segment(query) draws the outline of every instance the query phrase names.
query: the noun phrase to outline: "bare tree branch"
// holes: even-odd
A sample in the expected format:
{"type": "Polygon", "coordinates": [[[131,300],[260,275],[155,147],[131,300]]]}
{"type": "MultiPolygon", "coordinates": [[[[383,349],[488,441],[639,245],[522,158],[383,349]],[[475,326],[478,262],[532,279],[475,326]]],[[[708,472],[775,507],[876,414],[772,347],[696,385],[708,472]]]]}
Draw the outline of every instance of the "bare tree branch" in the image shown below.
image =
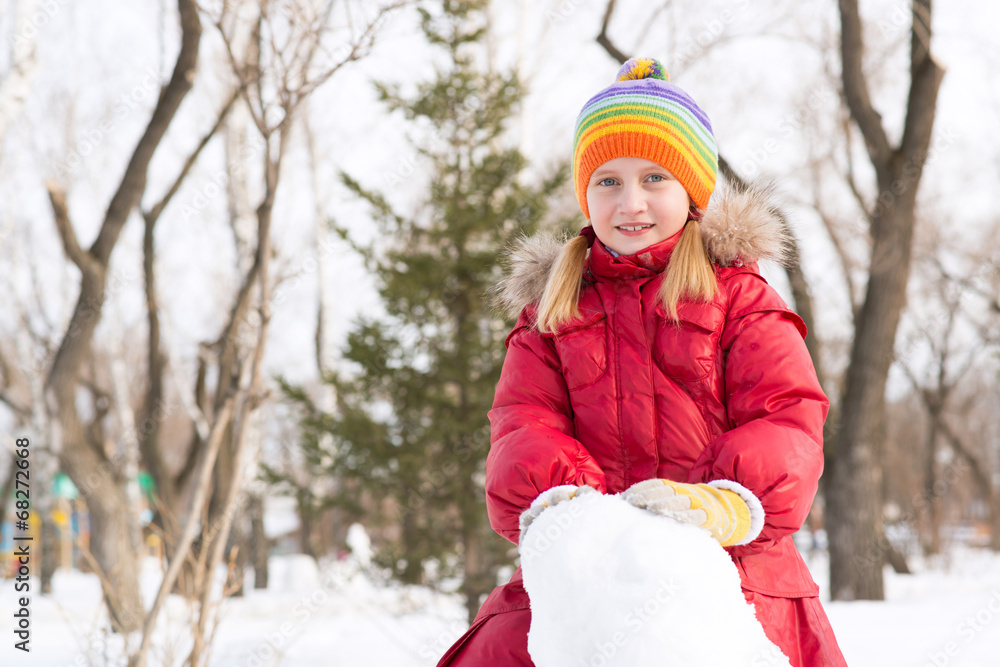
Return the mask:
{"type": "MultiPolygon", "coordinates": [[[[260,29],[260,20],[258,20],[247,44],[247,55],[242,62],[235,56],[231,34],[231,29],[227,30],[223,23],[224,14],[214,24],[223,42],[228,60],[240,84],[238,88],[244,97],[253,120],[258,130],[263,136],[267,135],[265,120],[258,115],[256,107],[249,97],[251,88],[255,87],[260,95],[260,83],[259,54],[259,48],[258,37],[260,29]]],[[[263,99],[258,99],[259,107],[264,108],[263,99]]]]}
{"type": "Polygon", "coordinates": [[[630,58],[626,54],[615,47],[608,36],[608,30],[611,18],[615,8],[616,0],[609,0],[607,5],[600,32],[595,40],[611,55],[610,56],[622,64],[630,58]]]}
{"type": "MultiPolygon", "coordinates": [[[[864,136],[868,152],[877,170],[886,163],[892,151],[882,123],[881,115],[874,109],[869,93],[867,81],[863,69],[863,59],[864,53],[862,25],[858,8],[858,0],[839,0],[842,28],[841,44],[842,76],[844,94],[853,118],[864,136]]],[[[883,172],[879,178],[879,183],[888,182],[883,172]]]]}
{"type": "Polygon", "coordinates": [[[0,402],[6,405],[17,415],[23,418],[27,418],[31,416],[31,410],[17,403],[5,392],[0,392],[0,402]]]}
{"type": "Polygon", "coordinates": [[[814,208],[826,230],[840,262],[846,285],[853,321],[857,321],[859,308],[857,287],[852,273],[856,267],[849,257],[836,229],[838,224],[830,218],[817,200],[814,208]]]}
{"type": "Polygon", "coordinates": [[[847,172],[845,176],[845,180],[854,198],[869,224],[872,222],[872,212],[870,206],[861,192],[856,180],[852,147],[853,130],[850,126],[850,117],[848,113],[842,120],[843,124],[843,135],[845,138],[846,147],[845,154],[847,165],[847,172]]]}
{"type": "Polygon", "coordinates": [[[222,126],[229,114],[235,103],[240,97],[241,89],[236,87],[220,111],[215,124],[202,138],[197,146],[188,157],[183,167],[167,192],[159,202],[147,211],[143,211],[143,218],[148,222],[151,218],[154,224],[181,186],[203,150],[222,126]]]}
{"type": "Polygon", "coordinates": [[[91,248],[91,252],[102,264],[107,265],[111,252],[128,217],[138,203],[145,190],[148,166],[156,149],[166,132],[182,101],[193,85],[202,29],[196,0],[177,0],[182,32],[181,47],[170,82],[162,90],[150,121],[133,154],[117,191],[110,202],[104,222],[96,240],[91,248]]]}
{"type": "Polygon", "coordinates": [[[197,483],[189,505],[184,527],[153,604],[145,619],[142,638],[139,648],[129,661],[129,667],[143,667],[158,616],[179,575],[181,567],[198,532],[200,518],[198,509],[204,505],[208,496],[213,467],[227,429],[234,402],[236,396],[230,395],[222,404],[206,446],[199,461],[197,483]]]}
{"type": "MultiPolygon", "coordinates": [[[[394,3],[381,7],[375,18],[369,22],[362,34],[354,42],[348,55],[339,62],[303,85],[295,93],[298,100],[296,104],[328,80],[342,67],[348,63],[355,61],[364,56],[373,45],[377,30],[381,26],[384,16],[411,3],[413,0],[400,0],[394,3]]],[[[317,37],[313,50],[310,54],[310,60],[315,54],[315,47],[319,45],[320,39],[317,37]]]]}
{"type": "Polygon", "coordinates": [[[93,275],[101,270],[99,264],[91,254],[81,248],[78,241],[71,221],[69,216],[65,193],[60,186],[53,181],[46,181],[46,186],[53,211],[56,227],[63,245],[66,255],[84,274],[93,275]]]}
{"type": "Polygon", "coordinates": [[[936,105],[929,105],[928,100],[936,99],[937,91],[943,78],[944,70],[937,64],[929,50],[931,0],[914,0],[911,57],[911,85],[908,98],[905,125],[900,147],[901,153],[909,159],[918,158],[917,163],[921,168],[926,157],[925,153],[934,122],[936,105]]]}
{"type": "MultiPolygon", "coordinates": [[[[83,359],[82,353],[93,334],[103,304],[103,272],[107,268],[111,252],[130,213],[139,202],[145,188],[148,166],[156,147],[162,139],[182,100],[192,86],[201,32],[197,6],[194,0],[177,0],[182,30],[182,43],[171,81],[162,91],[151,119],[133,154],[119,187],[109,205],[100,231],[89,252],[102,275],[88,277],[85,270],[79,301],[70,322],[69,331],[76,334],[64,338],[50,373],[48,384],[69,389],[83,359]]],[[[65,246],[76,264],[82,268],[84,260],[77,242],[64,232],[70,229],[60,222],[56,216],[65,246]]]]}

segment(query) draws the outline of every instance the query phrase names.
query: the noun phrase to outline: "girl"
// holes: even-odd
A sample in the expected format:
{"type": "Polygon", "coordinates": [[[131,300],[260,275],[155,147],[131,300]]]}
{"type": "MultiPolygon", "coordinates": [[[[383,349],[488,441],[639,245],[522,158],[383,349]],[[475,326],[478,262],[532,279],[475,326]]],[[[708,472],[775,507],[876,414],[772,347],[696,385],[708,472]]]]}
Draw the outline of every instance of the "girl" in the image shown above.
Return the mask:
{"type": "MultiPolygon", "coordinates": [[[[717,156],[710,120],[685,92],[671,83],[659,61],[633,58],[620,69],[616,81],[587,102],[577,120],[573,169],[577,198],[589,225],[562,247],[543,237],[528,240],[514,255],[515,269],[502,287],[502,301],[520,316],[506,343],[508,350],[490,417],[492,432],[485,485],[492,527],[514,543],[544,509],[588,487],[603,493],[618,493],[639,507],[704,527],[728,550],[739,572],[744,593],[769,637],[799,667],[846,665],[817,596],[819,591],[790,537],[807,516],[822,470],[822,427],[829,407],[804,344],[805,326],[758,273],[757,259],[782,259],[781,221],[759,191],[734,192],[708,206],[716,182],[717,156]]],[[[519,571],[488,597],[469,631],[449,650],[438,666],[532,666],[526,647],[531,614],[519,571]]]]}

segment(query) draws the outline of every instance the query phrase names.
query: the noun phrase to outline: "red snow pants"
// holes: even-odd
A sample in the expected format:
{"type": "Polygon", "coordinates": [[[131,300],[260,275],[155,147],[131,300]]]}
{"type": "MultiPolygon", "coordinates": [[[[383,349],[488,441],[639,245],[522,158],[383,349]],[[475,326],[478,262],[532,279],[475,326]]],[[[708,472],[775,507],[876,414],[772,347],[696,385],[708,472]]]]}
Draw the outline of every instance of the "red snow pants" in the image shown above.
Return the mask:
{"type": "MultiPolygon", "coordinates": [[[[483,604],[471,627],[448,651],[439,662],[437,667],[534,667],[527,649],[527,636],[530,624],[529,598],[523,587],[521,572],[519,567],[510,582],[495,589],[483,604]]],[[[755,606],[756,614],[768,637],[789,659],[792,667],[847,667],[821,603],[817,597],[791,598],[772,597],[744,589],[745,598],[755,606]]]]}

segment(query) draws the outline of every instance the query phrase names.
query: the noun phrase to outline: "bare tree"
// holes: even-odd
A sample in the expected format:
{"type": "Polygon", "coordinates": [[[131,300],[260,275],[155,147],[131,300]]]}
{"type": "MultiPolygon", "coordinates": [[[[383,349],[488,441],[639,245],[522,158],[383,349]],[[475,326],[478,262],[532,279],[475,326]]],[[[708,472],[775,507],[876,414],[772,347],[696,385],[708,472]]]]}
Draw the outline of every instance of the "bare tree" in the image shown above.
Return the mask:
{"type": "MultiPolygon", "coordinates": [[[[252,261],[242,272],[240,284],[221,335],[212,343],[202,345],[201,364],[195,380],[196,431],[192,451],[197,451],[192,490],[181,517],[169,564],[150,612],[145,619],[141,644],[130,658],[130,667],[144,666],[158,616],[186,561],[194,559],[193,588],[198,600],[192,626],[193,644],[185,664],[198,667],[207,661],[219,601],[214,599],[212,579],[224,557],[233,523],[245,503],[242,497],[248,471],[255,470],[255,454],[248,445],[253,415],[269,394],[261,373],[271,316],[273,281],[271,277],[271,228],[276,194],[297,114],[303,102],[339,69],[367,53],[386,14],[406,3],[401,2],[381,8],[366,26],[331,57],[327,51],[333,1],[308,6],[273,3],[224,4],[212,21],[222,38],[242,103],[261,139],[254,158],[260,160],[263,176],[262,194],[254,209],[256,226],[247,240],[233,215],[234,238],[252,243],[252,261]],[[201,543],[197,552],[192,554],[192,546],[200,533],[201,543]],[[209,375],[216,377],[215,387],[208,386],[209,375]]],[[[230,212],[242,209],[231,202],[230,212]]]]}
{"type": "Polygon", "coordinates": [[[76,405],[81,369],[90,352],[94,332],[103,310],[110,258],[123,227],[145,192],[149,164],[185,96],[192,87],[202,31],[196,3],[192,0],[177,0],[182,33],[181,46],[170,81],[162,90],[151,118],[132,155],[118,188],[109,204],[98,235],[90,248],[84,249],[79,244],[61,186],[54,182],[47,183],[56,224],[66,255],[81,272],[80,292],[77,303],[48,375],[46,385],[57,427],[56,440],[62,465],[85,499],[92,519],[91,546],[96,562],[104,571],[112,590],[105,590],[105,596],[114,627],[128,631],[137,629],[144,614],[138,586],[138,561],[129,532],[129,503],[119,472],[119,464],[89,442],[82,428],[76,405]]]}
{"type": "MultiPolygon", "coordinates": [[[[919,324],[897,361],[912,385],[927,415],[927,443],[923,468],[923,496],[929,514],[924,545],[926,553],[935,554],[941,550],[942,495],[937,489],[950,486],[954,480],[943,480],[939,462],[942,445],[964,462],[971,474],[972,486],[983,501],[989,518],[991,548],[1000,550],[1000,488],[995,484],[989,453],[983,445],[985,429],[975,427],[978,415],[991,413],[980,405],[981,397],[990,402],[991,392],[982,390],[978,376],[995,372],[990,361],[995,357],[1000,338],[996,330],[999,311],[991,307],[998,268],[989,258],[990,246],[952,249],[933,228],[932,250],[922,261],[926,286],[919,294],[935,314],[918,313],[919,324]],[[930,359],[918,365],[912,361],[917,349],[929,352],[930,359]]],[[[987,379],[988,387],[996,377],[987,379]]]]}
{"type": "Polygon", "coordinates": [[[881,443],[885,436],[885,390],[909,276],[917,192],[932,133],[939,87],[944,73],[930,53],[932,0],[917,0],[913,3],[910,48],[910,85],[904,129],[899,145],[891,144],[879,113],[874,109],[863,68],[864,46],[857,0],[840,0],[842,81],[845,98],[853,120],[865,140],[866,148],[876,175],[879,197],[865,208],[872,240],[868,284],[857,318],[840,413],[841,422],[833,443],[833,465],[826,478],[826,517],[830,548],[830,586],[834,600],[884,599],[883,570],[885,555],[881,500],[881,443]]]}

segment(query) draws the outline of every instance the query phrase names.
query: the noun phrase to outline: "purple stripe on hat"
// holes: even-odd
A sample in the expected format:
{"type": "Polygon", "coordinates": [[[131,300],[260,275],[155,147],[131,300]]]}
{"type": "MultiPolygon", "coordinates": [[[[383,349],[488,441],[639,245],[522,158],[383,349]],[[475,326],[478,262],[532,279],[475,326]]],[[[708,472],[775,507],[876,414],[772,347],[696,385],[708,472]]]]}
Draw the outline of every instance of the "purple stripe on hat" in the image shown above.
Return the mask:
{"type": "MultiPolygon", "coordinates": [[[[618,96],[599,101],[584,108],[577,120],[575,132],[579,132],[580,127],[586,124],[593,116],[615,110],[631,106],[649,107],[660,110],[664,113],[675,114],[683,114],[694,127],[701,127],[711,135],[712,128],[709,118],[695,105],[682,104],[660,97],[651,98],[645,95],[630,95],[628,96],[618,96]]],[[[624,113],[622,110],[616,113],[624,113]]]]}
{"type": "MultiPolygon", "coordinates": [[[[616,84],[602,91],[590,99],[584,106],[582,114],[586,114],[589,107],[596,102],[612,97],[625,97],[631,95],[646,95],[655,96],[682,105],[693,113],[699,121],[706,124],[710,123],[708,117],[698,106],[690,96],[670,84],[660,82],[659,85],[626,85],[616,84]]],[[[635,81],[620,82],[626,84],[635,84],[635,81]]]]}

